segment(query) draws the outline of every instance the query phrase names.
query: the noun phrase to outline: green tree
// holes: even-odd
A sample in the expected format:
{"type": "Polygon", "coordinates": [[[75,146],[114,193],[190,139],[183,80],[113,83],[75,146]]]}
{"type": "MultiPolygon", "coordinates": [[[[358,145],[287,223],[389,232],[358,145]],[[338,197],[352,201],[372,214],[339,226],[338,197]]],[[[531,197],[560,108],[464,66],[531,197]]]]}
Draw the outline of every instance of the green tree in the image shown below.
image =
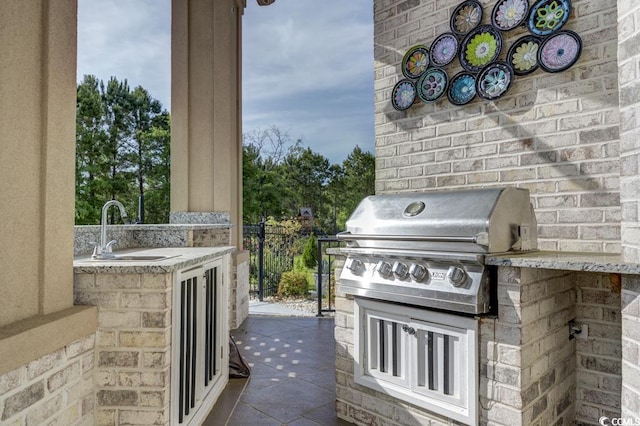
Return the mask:
{"type": "Polygon", "coordinates": [[[77,90],[76,191],[76,224],[96,224],[100,222],[101,206],[108,200],[117,199],[123,203],[132,218],[136,216],[139,195],[150,193],[146,204],[147,222],[167,222],[169,210],[169,165],[170,121],[168,112],[164,111],[160,103],[151,97],[145,89],[138,87],[131,91],[126,80],[118,81],[114,76],[105,84],[93,76],[85,76],[77,90]]]}
{"type": "Polygon", "coordinates": [[[124,141],[123,148],[125,165],[134,183],[138,201],[144,208],[139,213],[138,220],[142,222],[155,223],[167,223],[169,207],[169,142],[170,134],[168,113],[163,110],[160,102],[152,98],[144,88],[138,86],[130,94],[129,104],[131,108],[129,112],[130,126],[128,136],[124,141]],[[156,193],[144,203],[146,191],[153,188],[156,193]],[[150,215],[146,215],[145,211],[149,211],[150,215]],[[156,203],[147,203],[152,200],[156,203]],[[155,185],[150,188],[150,183],[155,185]],[[147,205],[151,206],[150,210],[147,205]]]}
{"type": "Polygon", "coordinates": [[[279,219],[291,217],[288,201],[294,196],[295,189],[287,186],[283,173],[283,167],[284,153],[288,150],[287,145],[292,145],[288,134],[273,126],[265,130],[254,131],[243,135],[243,219],[245,223],[255,223],[261,220],[263,215],[275,217],[279,219]]]}
{"type": "Polygon", "coordinates": [[[344,229],[345,223],[351,213],[357,206],[361,200],[367,196],[375,194],[375,158],[373,154],[369,152],[364,151],[357,145],[342,163],[342,174],[340,178],[340,192],[342,193],[341,204],[336,220],[338,229],[344,229]]]}
{"type": "MultiPolygon", "coordinates": [[[[130,136],[132,119],[131,114],[131,102],[130,89],[126,80],[121,82],[112,76],[103,90],[102,96],[105,109],[105,119],[107,138],[104,148],[106,152],[106,159],[108,163],[109,173],[108,179],[105,183],[108,192],[105,201],[111,199],[117,199],[125,205],[130,213],[133,203],[133,195],[131,191],[131,171],[125,158],[126,144],[130,136]]],[[[113,216],[115,209],[111,209],[111,221],[114,221],[113,216]]]]}
{"type": "Polygon", "coordinates": [[[330,172],[331,176],[328,184],[325,189],[326,197],[327,202],[330,204],[329,215],[325,228],[335,234],[340,228],[338,225],[338,217],[341,217],[344,209],[345,201],[345,185],[344,170],[341,165],[333,164],[330,168],[330,172]]]}
{"type": "Polygon", "coordinates": [[[308,147],[297,146],[286,157],[284,161],[284,175],[288,187],[295,188],[295,196],[289,201],[291,202],[290,209],[295,212],[301,207],[310,207],[314,215],[314,219],[321,218],[326,214],[327,204],[324,189],[327,184],[330,177],[330,164],[328,160],[320,154],[315,153],[308,147]]]}
{"type": "Polygon", "coordinates": [[[99,223],[101,211],[94,207],[105,200],[106,184],[108,169],[104,148],[106,144],[107,135],[104,123],[104,117],[105,113],[100,90],[100,83],[95,76],[85,76],[82,82],[77,87],[76,145],[76,199],[75,220],[76,224],[92,224],[99,223]]]}
{"type": "Polygon", "coordinates": [[[342,164],[332,164],[323,156],[302,145],[301,139],[292,144],[288,134],[272,126],[270,129],[243,134],[243,218],[246,224],[258,222],[264,214],[280,219],[296,217],[300,207],[310,207],[314,215],[314,227],[329,232],[335,232],[344,228],[346,219],[365,196],[373,194],[375,189],[375,163],[373,155],[356,146],[342,164]]]}

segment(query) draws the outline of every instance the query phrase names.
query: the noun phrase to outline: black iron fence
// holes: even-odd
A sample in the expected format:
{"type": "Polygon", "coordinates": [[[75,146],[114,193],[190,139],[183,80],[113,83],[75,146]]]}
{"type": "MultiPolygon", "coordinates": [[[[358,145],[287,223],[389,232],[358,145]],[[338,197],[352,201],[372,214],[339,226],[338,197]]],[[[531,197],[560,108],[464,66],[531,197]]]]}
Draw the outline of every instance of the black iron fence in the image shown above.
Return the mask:
{"type": "Polygon", "coordinates": [[[322,237],[317,240],[318,265],[316,282],[317,284],[317,301],[318,305],[317,312],[317,316],[323,316],[323,312],[334,312],[333,302],[335,295],[335,272],[334,257],[331,253],[327,253],[327,249],[332,248],[337,248],[341,246],[341,242],[335,237],[322,237]]]}
{"type": "Polygon", "coordinates": [[[264,221],[262,223],[243,226],[243,247],[250,252],[250,295],[262,301],[264,297],[268,297],[277,295],[278,286],[282,273],[293,269],[294,261],[294,244],[297,236],[287,231],[285,227],[276,225],[267,225],[264,221]]]}
{"type": "MultiPolygon", "coordinates": [[[[264,222],[258,224],[244,225],[243,230],[244,239],[243,244],[244,249],[249,251],[250,261],[250,297],[259,299],[261,301],[266,297],[277,296],[278,287],[282,274],[294,268],[295,245],[298,240],[309,237],[308,233],[298,233],[279,225],[271,225],[264,222]]],[[[317,238],[317,252],[318,262],[315,280],[317,295],[317,316],[323,316],[323,313],[335,311],[333,304],[335,294],[334,255],[327,253],[327,249],[340,247],[341,242],[334,237],[325,236],[317,238]]]]}

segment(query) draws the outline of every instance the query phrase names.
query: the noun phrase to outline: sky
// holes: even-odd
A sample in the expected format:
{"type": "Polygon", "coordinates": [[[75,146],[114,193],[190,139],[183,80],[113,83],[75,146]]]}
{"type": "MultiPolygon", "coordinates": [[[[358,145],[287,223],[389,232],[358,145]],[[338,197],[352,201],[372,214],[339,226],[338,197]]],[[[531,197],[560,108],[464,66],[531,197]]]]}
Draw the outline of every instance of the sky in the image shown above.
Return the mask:
{"type": "MultiPolygon", "coordinates": [[[[331,163],[341,163],[356,145],[366,151],[374,153],[373,106],[373,9],[372,0],[277,0],[271,6],[259,7],[255,0],[247,0],[243,23],[243,132],[266,130],[273,126],[288,134],[293,142],[301,138],[303,145],[328,158],[331,163]]],[[[91,74],[106,82],[112,76],[128,81],[131,88],[140,85],[170,111],[170,23],[170,0],[78,0],[78,54],[77,77],[79,83],[84,75],[91,74]]]]}

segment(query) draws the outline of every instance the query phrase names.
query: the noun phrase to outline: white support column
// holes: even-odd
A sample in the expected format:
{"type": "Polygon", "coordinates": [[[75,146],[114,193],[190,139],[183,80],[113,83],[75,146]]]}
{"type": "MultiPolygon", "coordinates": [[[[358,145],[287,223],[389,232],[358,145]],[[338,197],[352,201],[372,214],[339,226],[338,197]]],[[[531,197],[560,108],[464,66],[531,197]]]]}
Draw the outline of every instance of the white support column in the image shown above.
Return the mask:
{"type": "Polygon", "coordinates": [[[73,303],[73,248],[75,148],[76,72],[76,0],[47,1],[31,0],[8,0],[0,2],[0,43],[3,47],[0,60],[0,191],[4,200],[0,205],[0,242],[2,246],[0,288],[4,289],[0,302],[0,326],[37,315],[46,315],[71,307],[73,303]]]}
{"type": "MultiPolygon", "coordinates": [[[[172,170],[171,207],[172,213],[186,213],[196,216],[201,213],[223,212],[229,214],[231,223],[240,226],[242,213],[241,148],[241,68],[240,64],[241,38],[241,19],[245,2],[236,0],[172,0],[172,170]]],[[[238,244],[240,227],[236,226],[232,234],[232,244],[238,244]]]]}

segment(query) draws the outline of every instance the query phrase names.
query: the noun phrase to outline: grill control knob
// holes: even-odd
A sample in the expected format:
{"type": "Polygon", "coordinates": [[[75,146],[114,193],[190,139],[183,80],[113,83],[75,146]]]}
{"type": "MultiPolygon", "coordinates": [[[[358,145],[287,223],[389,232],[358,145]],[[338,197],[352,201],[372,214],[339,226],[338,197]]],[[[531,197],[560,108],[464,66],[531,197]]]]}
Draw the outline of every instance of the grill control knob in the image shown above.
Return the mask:
{"type": "Polygon", "coordinates": [[[355,275],[361,275],[363,274],[365,270],[365,266],[363,262],[361,260],[357,259],[352,259],[351,263],[348,265],[348,269],[355,275]]]}
{"type": "Polygon", "coordinates": [[[466,272],[462,268],[454,266],[450,266],[447,273],[447,277],[451,284],[457,287],[461,286],[467,281],[467,276],[466,272]]]}
{"type": "Polygon", "coordinates": [[[408,274],[408,268],[404,263],[400,262],[395,262],[392,268],[392,271],[395,276],[400,279],[404,279],[407,278],[408,274]]]}
{"type": "Polygon", "coordinates": [[[420,282],[424,281],[427,276],[428,276],[428,272],[427,268],[422,265],[418,264],[412,264],[409,270],[409,273],[412,278],[416,281],[420,282]]]}
{"type": "Polygon", "coordinates": [[[380,276],[384,278],[389,278],[392,274],[392,267],[390,263],[382,260],[378,262],[377,266],[377,270],[380,276]]]}

